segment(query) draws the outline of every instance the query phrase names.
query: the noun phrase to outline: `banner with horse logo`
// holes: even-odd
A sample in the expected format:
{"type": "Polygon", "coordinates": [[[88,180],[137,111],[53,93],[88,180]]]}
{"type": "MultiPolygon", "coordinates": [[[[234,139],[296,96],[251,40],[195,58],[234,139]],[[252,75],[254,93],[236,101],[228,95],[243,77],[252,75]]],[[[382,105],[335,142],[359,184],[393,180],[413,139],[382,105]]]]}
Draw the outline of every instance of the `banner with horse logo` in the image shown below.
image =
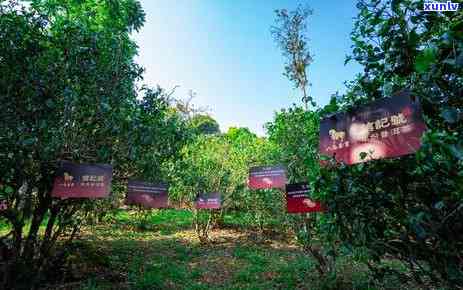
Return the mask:
{"type": "Polygon", "coordinates": [[[335,114],[322,120],[320,126],[320,139],[319,148],[320,154],[332,156],[338,161],[348,164],[353,164],[376,159],[396,157],[416,152],[421,146],[421,137],[426,129],[422,116],[419,100],[408,93],[401,93],[393,97],[381,99],[362,107],[357,108],[349,112],[335,114]]]}
{"type": "Polygon", "coordinates": [[[67,161],[61,161],[60,164],[51,194],[53,197],[70,198],[103,198],[109,196],[112,178],[112,166],[108,164],[77,164],[67,161]]]}

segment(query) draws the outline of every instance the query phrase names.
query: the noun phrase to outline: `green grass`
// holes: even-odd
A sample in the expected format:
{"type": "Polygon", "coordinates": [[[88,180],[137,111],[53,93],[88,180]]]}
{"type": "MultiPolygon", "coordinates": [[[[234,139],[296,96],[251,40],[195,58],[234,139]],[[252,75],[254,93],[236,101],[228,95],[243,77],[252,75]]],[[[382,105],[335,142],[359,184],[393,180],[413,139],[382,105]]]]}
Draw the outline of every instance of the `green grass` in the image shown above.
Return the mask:
{"type": "MultiPolygon", "coordinates": [[[[94,245],[106,252],[109,261],[100,261],[99,265],[116,273],[122,273],[125,278],[112,284],[107,277],[92,273],[82,284],[82,289],[108,289],[115,288],[140,289],[286,289],[284,285],[297,284],[299,280],[287,273],[300,273],[300,269],[312,267],[308,259],[297,257],[301,255],[295,247],[279,243],[282,248],[275,248],[270,244],[260,244],[249,238],[253,234],[242,231],[227,230],[222,234],[226,237],[214,239],[210,245],[201,245],[191,229],[192,216],[189,211],[164,210],[150,215],[148,219],[152,226],[152,230],[138,230],[139,216],[131,212],[118,212],[110,224],[93,227],[87,233],[83,243],[94,245]]],[[[246,219],[239,216],[230,226],[243,227],[246,219]]],[[[235,216],[227,215],[225,221],[230,221],[235,216]]]]}
{"type": "Polygon", "coordinates": [[[224,223],[229,226],[233,227],[242,228],[249,228],[255,226],[254,222],[254,218],[253,215],[244,213],[240,214],[235,212],[231,212],[224,215],[224,223]]]}
{"type": "Polygon", "coordinates": [[[193,217],[191,212],[187,210],[179,210],[164,209],[160,210],[153,210],[145,212],[144,215],[136,212],[137,211],[118,211],[113,217],[113,227],[130,226],[153,231],[157,231],[165,235],[171,234],[181,229],[185,229],[191,227],[193,217]]]}
{"type": "Polygon", "coordinates": [[[7,233],[9,231],[10,227],[10,225],[5,221],[7,220],[1,219],[0,220],[0,235],[3,234],[7,233]]]}
{"type": "Polygon", "coordinates": [[[48,285],[46,289],[187,289],[195,290],[262,289],[393,289],[403,288],[414,289],[413,284],[405,285],[392,278],[381,284],[372,282],[371,275],[364,265],[355,261],[354,257],[346,253],[337,260],[337,274],[322,278],[317,274],[315,261],[303,253],[292,240],[285,239],[285,235],[262,238],[255,238],[261,234],[249,228],[250,217],[236,213],[224,216],[225,228],[211,231],[211,244],[200,244],[192,228],[192,213],[186,210],[167,210],[154,210],[143,218],[133,210],[116,212],[104,223],[84,228],[79,239],[72,244],[71,253],[68,263],[73,266],[64,283],[48,285]],[[140,228],[140,220],[144,220],[148,227],[140,228]]]}
{"type": "MultiPolygon", "coordinates": [[[[4,218],[0,218],[0,236],[7,234],[12,229],[12,225],[4,218]]],[[[44,217],[40,226],[40,231],[44,231],[49,218],[48,214],[47,213],[44,217]]],[[[25,226],[23,229],[23,233],[28,233],[30,228],[31,222],[30,220],[29,220],[25,222],[25,226]]]]}

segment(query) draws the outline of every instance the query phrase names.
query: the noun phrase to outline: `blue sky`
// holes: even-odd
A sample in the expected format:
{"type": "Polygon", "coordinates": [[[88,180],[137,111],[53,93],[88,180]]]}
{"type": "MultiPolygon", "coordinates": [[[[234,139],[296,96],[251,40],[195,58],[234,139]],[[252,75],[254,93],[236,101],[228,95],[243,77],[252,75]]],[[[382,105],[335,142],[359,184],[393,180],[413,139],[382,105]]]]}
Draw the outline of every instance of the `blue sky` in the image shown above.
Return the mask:
{"type": "MultiPolygon", "coordinates": [[[[275,18],[274,10],[280,8],[292,9],[297,6],[297,1],[266,0],[141,0],[146,14],[146,22],[144,28],[138,33],[133,35],[139,46],[138,63],[145,67],[144,83],[151,86],[159,85],[168,90],[178,85],[175,96],[179,98],[186,98],[188,91],[193,89],[197,94],[193,102],[196,106],[207,108],[209,113],[219,122],[222,131],[226,131],[230,126],[247,127],[259,135],[265,135],[263,124],[272,120],[275,112],[294,103],[300,104],[300,95],[283,75],[284,60],[270,33],[270,28],[275,18]]],[[[337,91],[344,92],[344,81],[352,79],[361,69],[357,64],[344,65],[345,56],[350,52],[351,41],[349,36],[356,13],[355,2],[350,0],[318,1],[307,1],[314,12],[309,21],[308,35],[310,39],[309,46],[315,59],[309,70],[309,77],[312,84],[311,94],[320,106],[327,103],[331,94],[337,91]]]]}

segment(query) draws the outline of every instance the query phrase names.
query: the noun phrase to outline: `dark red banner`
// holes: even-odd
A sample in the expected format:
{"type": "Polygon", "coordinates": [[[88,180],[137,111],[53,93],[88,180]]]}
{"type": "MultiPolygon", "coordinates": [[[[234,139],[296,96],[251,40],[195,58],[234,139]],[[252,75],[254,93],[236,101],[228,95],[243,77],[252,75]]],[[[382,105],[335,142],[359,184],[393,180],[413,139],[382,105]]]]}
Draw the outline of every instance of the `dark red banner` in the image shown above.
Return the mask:
{"type": "Polygon", "coordinates": [[[61,161],[54,183],[53,189],[51,194],[53,197],[70,198],[101,198],[106,197],[110,194],[110,190],[112,178],[112,166],[107,164],[76,164],[66,161],[61,161]]]}
{"type": "Polygon", "coordinates": [[[320,140],[319,149],[321,154],[335,157],[337,161],[343,162],[347,164],[353,164],[375,159],[380,159],[400,156],[416,152],[421,146],[421,137],[426,128],[422,118],[419,100],[408,93],[402,93],[393,97],[381,99],[347,113],[339,113],[322,120],[320,126],[320,140]]]}
{"type": "Polygon", "coordinates": [[[126,200],[126,204],[131,205],[140,205],[146,208],[168,208],[168,186],[161,184],[158,185],[142,181],[130,180],[128,183],[128,190],[126,200]]]}
{"type": "Polygon", "coordinates": [[[324,211],[323,207],[319,202],[315,201],[310,198],[309,189],[309,185],[306,183],[296,183],[292,184],[286,184],[286,191],[287,213],[298,213],[315,212],[319,212],[324,211]]]}
{"type": "Polygon", "coordinates": [[[0,200],[0,211],[3,211],[8,209],[7,203],[6,200],[0,200]]]}
{"type": "Polygon", "coordinates": [[[212,192],[214,193],[202,193],[197,195],[195,202],[195,208],[198,209],[220,209],[221,207],[221,194],[217,192],[212,192]]]}
{"type": "Polygon", "coordinates": [[[284,166],[279,165],[277,166],[263,166],[251,167],[249,171],[249,175],[248,184],[249,188],[254,189],[262,189],[279,188],[283,189],[287,181],[286,174],[286,170],[284,166]]]}

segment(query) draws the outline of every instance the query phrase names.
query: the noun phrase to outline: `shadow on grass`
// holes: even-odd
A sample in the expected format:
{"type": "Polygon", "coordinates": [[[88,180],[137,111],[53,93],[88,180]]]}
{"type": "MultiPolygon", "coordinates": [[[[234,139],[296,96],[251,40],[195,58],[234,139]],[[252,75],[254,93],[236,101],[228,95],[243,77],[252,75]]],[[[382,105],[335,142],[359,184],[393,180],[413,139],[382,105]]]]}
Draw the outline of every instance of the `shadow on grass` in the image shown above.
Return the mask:
{"type": "Polygon", "coordinates": [[[115,222],[96,226],[84,230],[81,239],[74,243],[69,263],[71,269],[65,283],[58,285],[49,285],[47,289],[228,289],[397,289],[403,285],[391,280],[388,285],[374,285],[367,269],[346,255],[339,259],[339,266],[336,275],[323,278],[319,277],[312,259],[304,254],[300,249],[283,238],[275,235],[265,237],[254,231],[235,229],[215,229],[210,234],[211,242],[207,244],[200,244],[191,227],[191,214],[187,212],[171,212],[167,210],[159,214],[154,213],[150,218],[151,230],[139,230],[130,212],[121,212],[115,218],[115,222]]]}
{"type": "MultiPolygon", "coordinates": [[[[225,231],[217,231],[213,233],[212,242],[208,244],[200,244],[193,236],[192,231],[183,232],[176,237],[172,236],[168,237],[146,233],[134,233],[128,236],[123,236],[113,231],[113,236],[109,240],[104,233],[97,237],[90,237],[77,241],[75,247],[75,254],[72,261],[75,273],[62,285],[50,285],[48,289],[66,289],[73,288],[80,279],[80,289],[284,289],[283,285],[302,283],[304,275],[312,271],[313,267],[309,260],[301,256],[297,249],[291,248],[276,249],[272,244],[257,244],[249,240],[250,233],[245,233],[225,231]],[[214,235],[223,236],[223,239],[214,239],[214,235]],[[233,242],[228,239],[232,236],[237,236],[233,242]]],[[[100,228],[95,233],[102,233],[100,228]]]]}
{"type": "Polygon", "coordinates": [[[190,211],[186,210],[158,209],[153,209],[144,212],[144,215],[137,210],[119,210],[110,216],[106,223],[108,225],[115,230],[122,228],[128,230],[142,232],[146,231],[153,232],[157,232],[163,235],[170,235],[180,230],[191,228],[192,224],[192,215],[190,211]]]}

